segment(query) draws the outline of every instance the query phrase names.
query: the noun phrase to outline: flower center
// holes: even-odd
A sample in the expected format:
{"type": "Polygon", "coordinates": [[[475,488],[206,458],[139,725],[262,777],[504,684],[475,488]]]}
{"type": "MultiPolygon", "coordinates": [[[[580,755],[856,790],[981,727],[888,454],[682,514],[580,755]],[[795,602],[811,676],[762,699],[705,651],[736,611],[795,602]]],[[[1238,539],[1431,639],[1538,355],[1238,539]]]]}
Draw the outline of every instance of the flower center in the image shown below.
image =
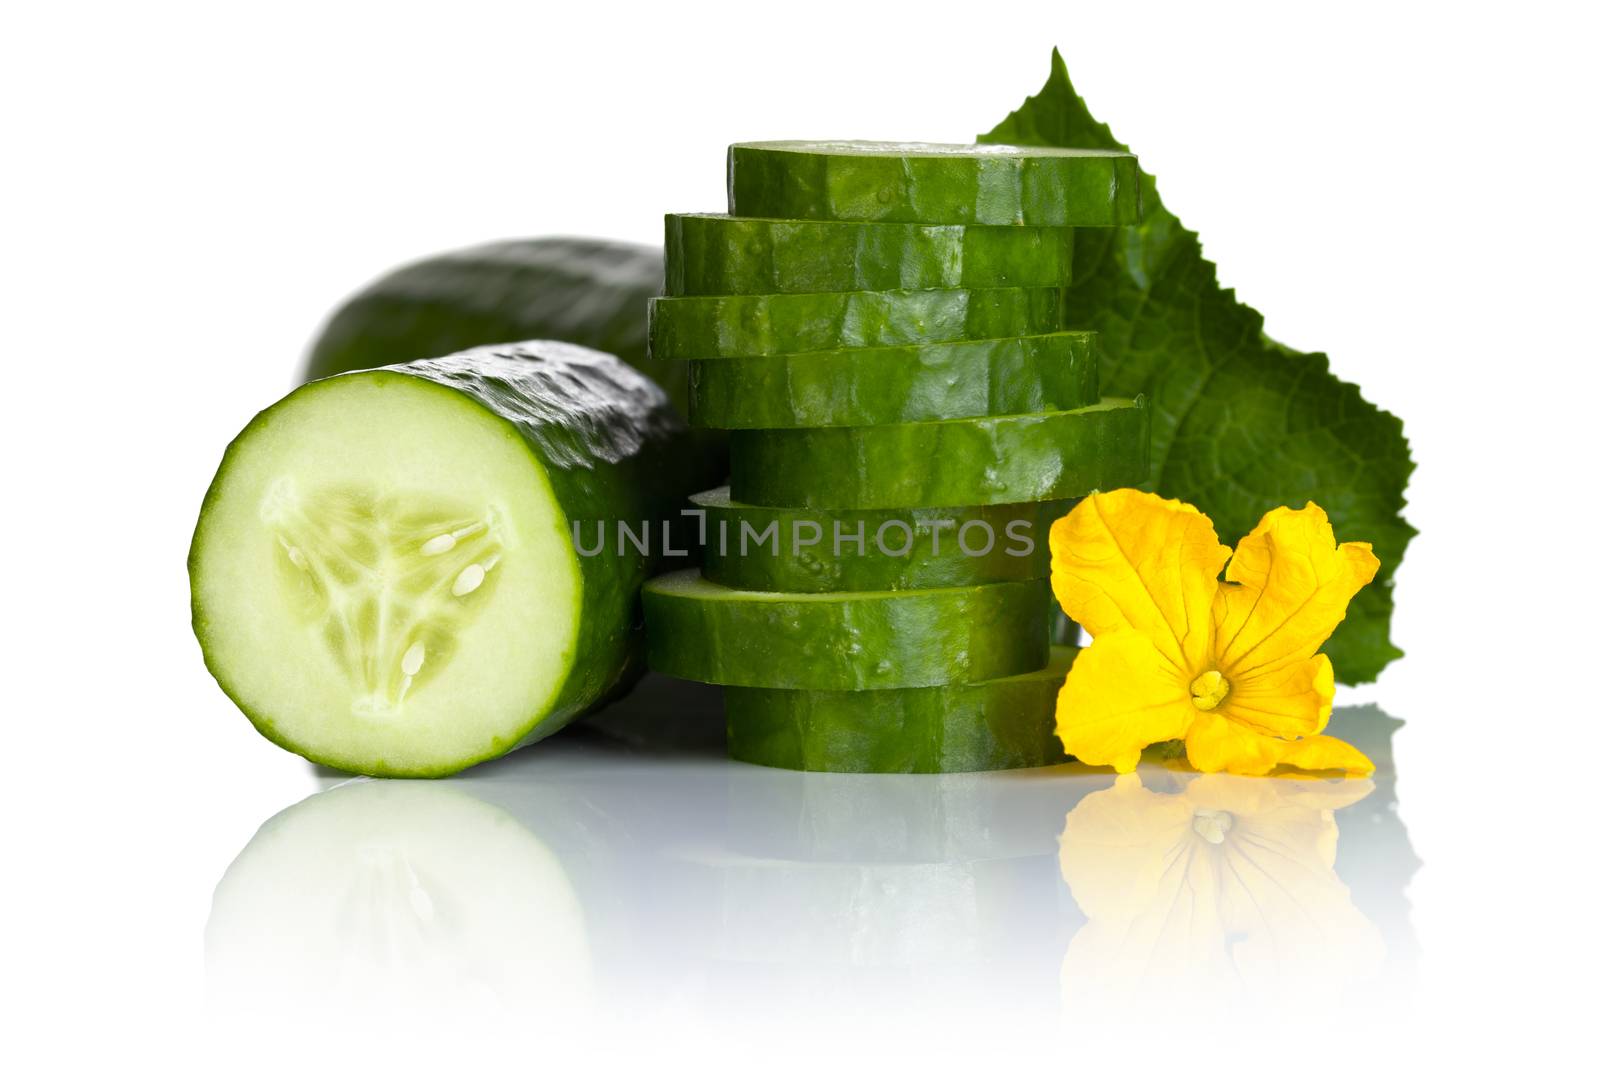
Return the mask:
{"type": "Polygon", "coordinates": [[[1212,711],[1225,700],[1231,690],[1229,684],[1220,672],[1213,669],[1203,673],[1193,680],[1189,688],[1194,706],[1201,711],[1212,711]]]}
{"type": "Polygon", "coordinates": [[[1193,831],[1204,840],[1213,845],[1222,844],[1228,832],[1232,829],[1234,820],[1232,814],[1226,811],[1217,811],[1206,809],[1197,809],[1193,817],[1192,824],[1193,831]]]}

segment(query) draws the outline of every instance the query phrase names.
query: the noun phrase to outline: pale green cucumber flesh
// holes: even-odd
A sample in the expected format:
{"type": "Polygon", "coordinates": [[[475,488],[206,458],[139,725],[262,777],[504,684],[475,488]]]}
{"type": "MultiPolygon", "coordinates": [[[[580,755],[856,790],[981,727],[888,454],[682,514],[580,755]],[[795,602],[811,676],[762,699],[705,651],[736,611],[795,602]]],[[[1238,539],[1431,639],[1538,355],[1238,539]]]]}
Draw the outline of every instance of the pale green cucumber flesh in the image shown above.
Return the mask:
{"type": "Polygon", "coordinates": [[[1049,227],[935,225],[743,218],[724,215],[672,214],[666,215],[666,296],[836,292],[872,290],[1063,286],[1071,283],[1072,229],[1049,227]]]}
{"type": "Polygon", "coordinates": [[[1125,152],[998,145],[963,145],[841,141],[837,142],[758,142],[731,145],[728,154],[729,211],[736,216],[915,223],[1050,226],[1125,226],[1140,221],[1139,172],[1136,158],[1125,152]]]}
{"type": "Polygon", "coordinates": [[[1141,482],[1148,473],[1149,411],[1142,397],[1135,400],[1111,399],[1075,411],[876,426],[737,431],[731,435],[731,496],[743,503],[775,507],[850,509],[937,507],[1063,499],[1141,482]]]}
{"type": "Polygon", "coordinates": [[[693,361],[690,365],[690,420],[692,425],[732,429],[855,426],[1068,410],[1099,401],[1097,337],[1093,332],[1064,332],[1002,339],[843,350],[757,358],[693,361]]]}
{"type": "Polygon", "coordinates": [[[658,387],[614,358],[570,345],[529,342],[315,381],[263,412],[229,446],[203,507],[189,556],[194,624],[209,669],[262,734],[314,761],[357,773],[428,777],[452,772],[554,731],[634,678],[642,665],[634,597],[651,564],[638,554],[583,557],[573,547],[573,522],[654,521],[676,513],[693,481],[689,434],[658,387]]]}
{"type": "Polygon", "coordinates": [[[1001,338],[1062,330],[1062,290],[1058,287],[784,294],[752,296],[690,296],[657,298],[650,303],[650,350],[653,357],[664,360],[738,358],[845,349],[1001,338]]]}
{"type": "Polygon", "coordinates": [[[1072,500],[961,507],[837,511],[760,507],[731,500],[726,487],[694,495],[690,503],[704,514],[703,568],[707,578],[727,587],[765,591],[809,593],[929,588],[1041,579],[1049,576],[1048,530],[1052,522],[1071,509],[1072,500]]]}
{"type": "Polygon", "coordinates": [[[644,584],[643,599],[651,668],[667,674],[712,684],[801,689],[888,689],[955,684],[1039,669],[1049,657],[1045,620],[1049,601],[1048,583],[1043,580],[911,591],[798,594],[737,590],[707,581],[696,570],[661,575],[644,584]]]}
{"type": "Polygon", "coordinates": [[[938,773],[1012,769],[1061,763],[1067,759],[1054,732],[1057,697],[1077,648],[1055,646],[1047,666],[1039,671],[963,685],[932,688],[851,692],[766,689],[731,687],[725,690],[729,755],[742,761],[796,770],[874,773],[938,773]]]}

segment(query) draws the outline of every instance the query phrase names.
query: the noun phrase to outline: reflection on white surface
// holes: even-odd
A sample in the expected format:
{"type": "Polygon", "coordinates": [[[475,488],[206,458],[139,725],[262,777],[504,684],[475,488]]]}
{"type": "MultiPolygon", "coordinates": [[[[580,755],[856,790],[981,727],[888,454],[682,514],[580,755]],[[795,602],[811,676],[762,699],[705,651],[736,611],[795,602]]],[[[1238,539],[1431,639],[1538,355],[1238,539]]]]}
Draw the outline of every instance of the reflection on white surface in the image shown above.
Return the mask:
{"type": "Polygon", "coordinates": [[[345,1020],[399,1016],[424,1029],[431,1021],[493,1019],[515,1009],[536,1021],[542,1012],[558,1016],[587,1007],[593,991],[583,915],[560,860],[505,812],[435,782],[355,781],[298,803],[264,824],[218,885],[206,931],[208,976],[219,1009],[345,1020]]]}
{"type": "Polygon", "coordinates": [[[1396,815],[1387,740],[1398,723],[1372,708],[1342,710],[1333,721],[1380,763],[1373,782],[1202,777],[1149,766],[1121,779],[1075,767],[993,774],[894,776],[800,774],[732,763],[720,755],[720,718],[700,688],[651,678],[638,694],[594,721],[497,763],[441,783],[343,780],[267,822],[220,882],[207,932],[208,980],[219,1005],[341,1012],[349,1005],[406,1014],[573,1018],[592,1009],[640,1023],[758,1024],[776,1019],[902,1021],[952,1011],[975,1024],[1017,1019],[1038,1026],[1251,1007],[1277,1010],[1393,997],[1413,956],[1403,888],[1417,865],[1396,815]]]}
{"type": "Polygon", "coordinates": [[[1062,967],[1062,996],[1067,1015],[1103,1019],[1164,1004],[1167,1017],[1205,1017],[1240,1008],[1279,1015],[1310,1005],[1322,1012],[1382,977],[1386,949],[1376,925],[1357,908],[1334,868],[1339,834],[1335,812],[1364,800],[1375,787],[1363,780],[1246,779],[1221,775],[1166,775],[1148,770],[1118,778],[1110,787],[1082,799],[1067,816],[1060,852],[1062,873],[1088,922],[1075,934],[1062,967]]]}

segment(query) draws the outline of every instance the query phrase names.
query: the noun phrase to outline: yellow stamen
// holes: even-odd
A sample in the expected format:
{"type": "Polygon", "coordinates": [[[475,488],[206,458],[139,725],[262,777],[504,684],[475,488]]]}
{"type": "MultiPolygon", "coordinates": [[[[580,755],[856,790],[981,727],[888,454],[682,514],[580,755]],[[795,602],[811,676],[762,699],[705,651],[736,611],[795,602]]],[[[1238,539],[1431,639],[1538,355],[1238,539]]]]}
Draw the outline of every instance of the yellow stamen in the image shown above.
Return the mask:
{"type": "Polygon", "coordinates": [[[1212,711],[1227,698],[1230,690],[1230,685],[1218,670],[1208,670],[1194,679],[1189,687],[1193,705],[1201,711],[1212,711]]]}

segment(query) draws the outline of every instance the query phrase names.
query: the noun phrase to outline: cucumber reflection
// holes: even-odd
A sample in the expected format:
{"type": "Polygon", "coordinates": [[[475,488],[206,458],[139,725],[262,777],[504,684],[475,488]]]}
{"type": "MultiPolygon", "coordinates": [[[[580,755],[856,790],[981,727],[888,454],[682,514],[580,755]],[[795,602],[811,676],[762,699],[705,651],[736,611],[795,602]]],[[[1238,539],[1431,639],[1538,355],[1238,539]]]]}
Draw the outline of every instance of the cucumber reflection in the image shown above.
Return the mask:
{"type": "MultiPolygon", "coordinates": [[[[1150,995],[1153,974],[1175,989],[1199,981],[1210,995],[1220,966],[1237,992],[1310,968],[1339,983],[1392,964],[1410,938],[1402,891],[1415,862],[1393,810],[1392,778],[1369,783],[1189,780],[1155,768],[1123,781],[1081,768],[942,776],[804,775],[731,763],[721,756],[715,714],[688,691],[654,679],[615,713],[446,783],[349,781],[292,807],[263,826],[219,884],[207,935],[210,986],[224,1004],[347,1012],[348,1001],[432,1016],[477,1009],[526,1021],[598,1008],[647,1025],[652,1018],[746,1024],[832,1013],[904,1022],[947,1011],[973,1020],[1020,1019],[1050,1027],[1061,1007],[1150,995]],[[1180,853],[1208,882],[1162,882],[1160,859],[1180,853]],[[1173,936],[1173,909],[1181,909],[1192,937],[1173,936]],[[1267,887],[1275,893],[1261,915],[1246,906],[1267,887]]],[[[1347,709],[1339,715],[1385,734],[1395,725],[1375,709],[1347,709]]],[[[1383,738],[1351,737],[1382,762],[1383,738]]]]}
{"type": "Polygon", "coordinates": [[[302,800],[265,824],[232,864],[217,887],[206,931],[208,981],[218,1008],[349,1020],[375,1016],[408,1018],[421,1029],[428,1019],[495,1018],[512,1009],[524,1014],[568,1013],[586,1006],[593,988],[581,909],[558,857],[502,811],[439,782],[357,781],[302,800]]]}

